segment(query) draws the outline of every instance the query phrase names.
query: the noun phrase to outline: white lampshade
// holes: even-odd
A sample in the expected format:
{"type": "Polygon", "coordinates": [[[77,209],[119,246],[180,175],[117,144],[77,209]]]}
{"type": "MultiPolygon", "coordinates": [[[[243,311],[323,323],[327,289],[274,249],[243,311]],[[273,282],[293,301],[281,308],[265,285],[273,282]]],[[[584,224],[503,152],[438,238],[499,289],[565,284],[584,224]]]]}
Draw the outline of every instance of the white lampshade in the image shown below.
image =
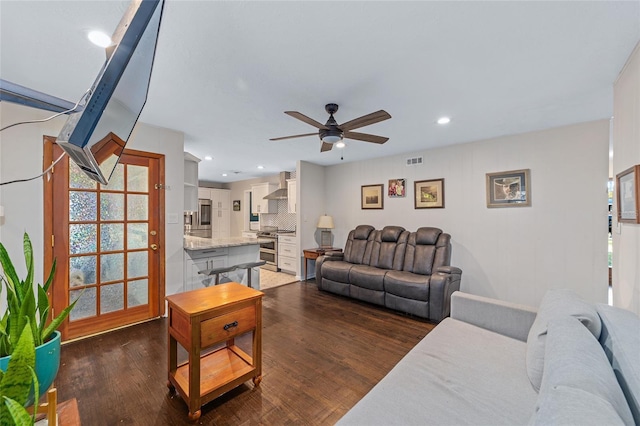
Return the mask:
{"type": "Polygon", "coordinates": [[[317,226],[317,228],[332,229],[334,228],[334,224],[332,216],[326,215],[322,215],[324,216],[320,216],[317,226]]]}

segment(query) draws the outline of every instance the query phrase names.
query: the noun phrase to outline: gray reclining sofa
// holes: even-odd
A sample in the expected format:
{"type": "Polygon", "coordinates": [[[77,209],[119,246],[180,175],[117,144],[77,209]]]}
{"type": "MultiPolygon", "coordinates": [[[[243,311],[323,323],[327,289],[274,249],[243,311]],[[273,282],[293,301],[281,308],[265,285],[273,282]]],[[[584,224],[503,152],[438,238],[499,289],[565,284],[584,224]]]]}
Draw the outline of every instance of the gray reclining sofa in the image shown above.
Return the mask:
{"type": "Polygon", "coordinates": [[[369,225],[359,225],[349,233],[343,253],[331,252],[316,259],[316,282],[319,289],[376,304],[438,322],[450,315],[450,295],[460,287],[461,269],[450,266],[451,250],[450,235],[437,228],[423,227],[414,232],[410,232],[399,226],[386,226],[380,231],[369,225]]]}

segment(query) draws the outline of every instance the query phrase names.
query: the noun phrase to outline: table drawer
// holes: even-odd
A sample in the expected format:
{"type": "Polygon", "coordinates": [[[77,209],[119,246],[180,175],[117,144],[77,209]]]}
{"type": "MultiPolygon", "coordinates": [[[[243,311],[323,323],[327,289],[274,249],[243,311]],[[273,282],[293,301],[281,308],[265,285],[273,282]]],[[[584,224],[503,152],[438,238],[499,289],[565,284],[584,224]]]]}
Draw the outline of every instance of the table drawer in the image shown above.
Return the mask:
{"type": "Polygon", "coordinates": [[[201,347],[205,347],[212,344],[231,338],[254,329],[256,325],[256,321],[255,304],[242,309],[201,322],[201,347]]]}

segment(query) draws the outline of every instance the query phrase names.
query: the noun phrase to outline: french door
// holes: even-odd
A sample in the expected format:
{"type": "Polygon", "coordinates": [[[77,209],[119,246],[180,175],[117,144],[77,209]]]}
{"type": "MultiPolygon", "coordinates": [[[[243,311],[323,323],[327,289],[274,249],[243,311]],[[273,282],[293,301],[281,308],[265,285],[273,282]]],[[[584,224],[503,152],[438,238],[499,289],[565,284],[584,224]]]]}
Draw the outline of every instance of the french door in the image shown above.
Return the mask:
{"type": "MultiPolygon", "coordinates": [[[[55,315],[75,300],[80,299],[61,328],[64,339],[70,339],[105,331],[159,316],[164,306],[164,237],[163,226],[164,197],[161,190],[164,170],[162,155],[129,150],[125,150],[108,184],[102,185],[90,179],[66,155],[54,168],[50,182],[45,184],[45,235],[51,234],[51,257],[57,260],[57,270],[52,288],[52,304],[55,315]]],[[[63,152],[57,145],[53,144],[46,150],[54,160],[63,152]]]]}

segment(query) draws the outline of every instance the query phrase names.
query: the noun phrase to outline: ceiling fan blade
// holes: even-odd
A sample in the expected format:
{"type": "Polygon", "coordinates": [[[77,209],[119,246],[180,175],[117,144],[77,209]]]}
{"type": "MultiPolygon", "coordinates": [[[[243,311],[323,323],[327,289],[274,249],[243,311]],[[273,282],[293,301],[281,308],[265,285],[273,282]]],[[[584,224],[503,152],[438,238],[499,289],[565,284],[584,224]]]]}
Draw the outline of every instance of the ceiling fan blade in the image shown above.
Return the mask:
{"type": "Polygon", "coordinates": [[[285,115],[286,114],[304,122],[313,126],[319,129],[323,129],[326,130],[329,128],[323,124],[304,115],[299,112],[295,111],[285,111],[285,115]]]}
{"type": "Polygon", "coordinates": [[[332,149],[333,145],[334,144],[323,142],[321,148],[321,152],[331,151],[330,150],[332,149]]]}
{"type": "Polygon", "coordinates": [[[390,114],[383,110],[379,110],[379,111],[357,118],[342,124],[338,126],[344,132],[358,128],[370,125],[378,122],[386,120],[391,118],[390,114]]]}
{"type": "Polygon", "coordinates": [[[356,132],[350,132],[348,131],[343,134],[344,138],[352,139],[380,144],[384,144],[390,138],[380,136],[362,133],[356,132]]]}
{"type": "Polygon", "coordinates": [[[268,140],[275,141],[289,139],[294,138],[310,136],[316,136],[319,134],[316,132],[313,133],[303,134],[288,136],[284,137],[272,138],[268,140]]]}

